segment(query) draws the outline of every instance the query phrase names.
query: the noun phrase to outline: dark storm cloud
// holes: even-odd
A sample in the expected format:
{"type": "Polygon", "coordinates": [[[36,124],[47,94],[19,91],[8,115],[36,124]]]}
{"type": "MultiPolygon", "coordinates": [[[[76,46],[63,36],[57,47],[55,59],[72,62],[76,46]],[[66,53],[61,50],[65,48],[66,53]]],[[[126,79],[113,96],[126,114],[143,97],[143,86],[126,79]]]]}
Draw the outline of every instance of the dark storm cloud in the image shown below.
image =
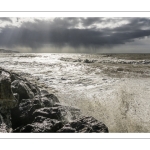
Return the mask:
{"type": "Polygon", "coordinates": [[[4,21],[11,22],[13,21],[8,17],[0,17],[0,21],[4,21]]]}
{"type": "Polygon", "coordinates": [[[5,47],[13,48],[18,46],[23,47],[28,47],[34,50],[45,46],[50,44],[50,45],[58,47],[70,46],[74,48],[77,48],[81,46],[87,48],[88,53],[88,47],[94,47],[98,48],[103,47],[111,47],[115,46],[119,44],[125,44],[128,42],[132,42],[136,39],[142,38],[146,36],[150,36],[150,20],[147,18],[122,18],[117,19],[111,18],[107,19],[99,18],[56,18],[52,21],[48,20],[43,20],[35,19],[35,22],[24,22],[20,27],[14,26],[6,26],[1,29],[0,36],[0,46],[5,47]],[[127,24],[123,24],[117,27],[111,28],[106,27],[101,29],[95,28],[90,28],[91,25],[96,24],[100,24],[115,23],[121,20],[127,20],[128,22],[127,24]],[[81,24],[83,28],[79,28],[81,24]]]}
{"type": "Polygon", "coordinates": [[[130,22],[119,27],[117,27],[113,29],[107,29],[110,30],[117,32],[128,32],[135,31],[135,33],[137,29],[138,30],[143,29],[144,31],[144,28],[149,28],[150,30],[150,19],[146,18],[123,18],[129,21],[130,22]]]}
{"type": "Polygon", "coordinates": [[[102,20],[102,18],[95,17],[91,17],[89,18],[81,18],[81,23],[82,21],[83,26],[88,26],[93,25],[93,24],[102,22],[101,18],[102,20]]]}

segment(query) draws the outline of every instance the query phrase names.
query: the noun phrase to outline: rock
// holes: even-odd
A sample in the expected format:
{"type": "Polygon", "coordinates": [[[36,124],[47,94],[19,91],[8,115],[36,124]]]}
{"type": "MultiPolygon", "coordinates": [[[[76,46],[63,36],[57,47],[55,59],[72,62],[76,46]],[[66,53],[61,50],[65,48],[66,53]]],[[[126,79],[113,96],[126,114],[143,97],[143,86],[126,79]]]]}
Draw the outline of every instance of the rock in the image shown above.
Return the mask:
{"type": "Polygon", "coordinates": [[[66,79],[62,77],[61,80],[66,80],[66,79]]]}
{"type": "Polygon", "coordinates": [[[61,105],[60,103],[57,103],[53,106],[55,107],[59,107],[59,108],[61,111],[62,112],[64,121],[69,122],[67,121],[74,120],[80,117],[81,115],[80,109],[70,106],[61,105]]]}
{"type": "Polygon", "coordinates": [[[48,94],[50,93],[45,90],[41,90],[41,98],[42,106],[45,107],[50,107],[54,106],[55,103],[59,103],[59,102],[58,98],[54,95],[52,94],[48,94]]]}
{"type": "Polygon", "coordinates": [[[46,133],[51,132],[55,132],[61,128],[62,128],[63,124],[62,122],[54,119],[50,119],[45,117],[38,116],[38,118],[37,116],[32,124],[29,124],[25,126],[20,129],[20,132],[27,132],[40,133],[44,133],[44,132],[46,133]]]}
{"type": "Polygon", "coordinates": [[[12,127],[11,124],[12,126],[11,122],[10,111],[9,110],[5,110],[5,112],[1,110],[2,113],[0,113],[0,133],[8,133],[12,132],[12,127]]]}
{"type": "Polygon", "coordinates": [[[11,87],[11,81],[10,74],[7,72],[3,70],[0,70],[0,132],[4,133],[8,132],[12,132],[11,117],[11,111],[9,111],[17,105],[17,101],[12,92],[11,87]]]}
{"type": "Polygon", "coordinates": [[[18,128],[16,127],[21,126],[32,122],[33,121],[32,118],[32,113],[37,109],[41,108],[41,104],[39,99],[37,98],[33,98],[35,99],[22,99],[21,101],[16,108],[12,109],[11,112],[12,122],[13,128],[18,128]]]}
{"type": "Polygon", "coordinates": [[[85,117],[81,116],[80,109],[69,106],[62,105],[54,94],[52,94],[45,90],[39,90],[36,85],[34,85],[19,75],[4,70],[0,68],[0,132],[32,132],[36,133],[43,132],[57,132],[61,133],[62,132],[66,133],[72,132],[70,133],[87,132],[108,132],[108,128],[102,123],[98,121],[92,117],[85,117]]]}
{"type": "Polygon", "coordinates": [[[58,107],[46,107],[38,109],[33,112],[33,116],[32,117],[34,118],[40,116],[41,116],[52,119],[62,120],[63,115],[63,111],[58,107]]]}
{"type": "Polygon", "coordinates": [[[108,133],[108,129],[105,124],[102,123],[95,119],[96,118],[90,117],[82,117],[82,118],[75,120],[65,125],[64,127],[57,131],[57,132],[61,133],[59,132],[68,132],[67,128],[68,129],[69,129],[70,132],[72,129],[72,131],[75,130],[75,132],[86,133],[96,132],[99,133],[108,133]]]}
{"type": "Polygon", "coordinates": [[[30,99],[34,97],[34,94],[28,86],[28,85],[24,83],[25,82],[18,80],[16,80],[12,82],[11,85],[11,86],[13,93],[17,93],[19,96],[19,100],[24,99],[30,99]]]}
{"type": "Polygon", "coordinates": [[[84,62],[82,63],[93,63],[97,61],[98,60],[92,60],[86,59],[82,61],[84,62]]]}
{"type": "Polygon", "coordinates": [[[106,78],[102,78],[102,80],[108,80],[106,78]]]}
{"type": "Polygon", "coordinates": [[[87,59],[86,59],[82,62],[87,63],[91,63],[93,62],[87,59]]]}
{"type": "Polygon", "coordinates": [[[56,132],[61,133],[75,133],[77,131],[71,127],[64,126],[64,127],[56,132]]]}
{"type": "Polygon", "coordinates": [[[18,77],[20,76],[14,73],[12,73],[10,74],[11,82],[12,82],[16,80],[20,80],[22,78],[18,77]]]}
{"type": "Polygon", "coordinates": [[[56,103],[60,103],[57,97],[53,94],[48,94],[50,93],[45,90],[41,90],[41,97],[46,97],[51,101],[52,100],[54,104],[56,103]]]}
{"type": "Polygon", "coordinates": [[[121,68],[117,68],[117,71],[123,71],[125,69],[121,68]]]}
{"type": "Polygon", "coordinates": [[[19,94],[17,93],[13,93],[13,95],[18,102],[19,100],[19,94]]]}
{"type": "Polygon", "coordinates": [[[40,91],[36,85],[32,85],[32,84],[26,81],[25,83],[31,90],[34,94],[35,95],[40,94],[40,91]]]}
{"type": "Polygon", "coordinates": [[[11,108],[15,107],[16,103],[15,97],[14,97],[12,92],[11,89],[11,80],[9,74],[5,73],[2,73],[1,71],[0,78],[0,103],[3,107],[7,108],[11,108]]]}
{"type": "Polygon", "coordinates": [[[41,98],[42,106],[45,107],[52,107],[54,104],[53,100],[51,99],[46,98],[48,97],[43,97],[41,98]]]}
{"type": "Polygon", "coordinates": [[[41,90],[41,92],[40,90],[41,96],[45,96],[49,95],[49,92],[45,90],[41,90]]]}

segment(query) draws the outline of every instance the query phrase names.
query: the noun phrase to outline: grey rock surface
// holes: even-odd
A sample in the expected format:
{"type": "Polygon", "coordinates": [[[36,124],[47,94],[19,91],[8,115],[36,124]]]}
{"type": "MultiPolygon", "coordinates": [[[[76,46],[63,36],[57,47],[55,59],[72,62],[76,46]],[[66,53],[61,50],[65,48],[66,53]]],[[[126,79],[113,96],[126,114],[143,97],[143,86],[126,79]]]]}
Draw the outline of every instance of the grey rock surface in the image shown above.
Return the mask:
{"type": "Polygon", "coordinates": [[[106,125],[98,121],[92,117],[86,117],[81,114],[78,108],[62,105],[58,99],[55,95],[45,90],[40,90],[39,88],[20,76],[14,73],[9,72],[3,69],[0,69],[0,132],[31,132],[36,133],[53,132],[57,132],[61,133],[62,132],[68,133],[70,132],[74,133],[83,132],[81,133],[89,132],[87,133],[96,132],[100,133],[103,132],[108,132],[108,129],[106,125]]]}

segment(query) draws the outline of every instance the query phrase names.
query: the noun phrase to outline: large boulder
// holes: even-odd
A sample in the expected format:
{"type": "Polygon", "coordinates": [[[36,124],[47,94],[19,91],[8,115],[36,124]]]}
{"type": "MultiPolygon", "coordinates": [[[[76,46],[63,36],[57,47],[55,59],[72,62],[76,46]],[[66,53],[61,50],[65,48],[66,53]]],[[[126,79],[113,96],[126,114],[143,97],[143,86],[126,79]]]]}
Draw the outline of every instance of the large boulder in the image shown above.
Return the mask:
{"type": "Polygon", "coordinates": [[[49,92],[45,90],[41,90],[40,93],[42,106],[45,107],[53,107],[56,103],[60,103],[58,99],[54,94],[50,94],[49,92]]]}
{"type": "Polygon", "coordinates": [[[54,105],[54,103],[59,103],[59,101],[57,97],[53,94],[49,94],[49,92],[45,90],[41,90],[41,97],[47,97],[47,98],[52,100],[54,105]]]}
{"type": "MultiPolygon", "coordinates": [[[[12,124],[13,128],[15,129],[20,126],[23,126],[27,124],[31,124],[32,122],[35,118],[36,117],[40,115],[45,115],[46,112],[43,112],[56,104],[55,102],[59,102],[56,96],[50,96],[54,94],[49,94],[47,91],[43,90],[45,92],[35,93],[38,91],[35,91],[34,95],[37,95],[33,97],[35,98],[27,99],[22,99],[28,97],[23,97],[20,93],[20,92],[14,90],[14,92],[19,92],[17,93],[18,94],[14,93],[15,97],[19,97],[19,94],[22,96],[21,99],[19,98],[19,101],[17,106],[11,110],[12,124]]],[[[55,111],[57,110],[53,108],[50,110],[54,110],[51,112],[49,112],[49,117],[55,118],[59,116],[59,110],[55,111]]],[[[29,85],[27,86],[33,89],[36,89],[36,87],[34,88],[32,85],[29,85]]],[[[12,85],[14,85],[14,82],[16,82],[16,79],[13,83],[12,85]]],[[[20,81],[19,83],[17,82],[19,85],[20,81]]],[[[28,93],[27,91],[26,94],[28,93]]],[[[15,84],[16,86],[16,83],[15,84]]]]}
{"type": "Polygon", "coordinates": [[[19,100],[24,99],[32,99],[34,96],[34,94],[26,83],[21,80],[14,80],[11,85],[11,86],[13,93],[18,93],[19,97],[19,100]]]}
{"type": "Polygon", "coordinates": [[[22,99],[18,105],[18,106],[12,109],[11,112],[12,122],[13,128],[18,128],[16,127],[21,126],[32,122],[32,113],[37,109],[41,108],[41,104],[40,99],[35,97],[36,98],[30,99],[22,99]]]}

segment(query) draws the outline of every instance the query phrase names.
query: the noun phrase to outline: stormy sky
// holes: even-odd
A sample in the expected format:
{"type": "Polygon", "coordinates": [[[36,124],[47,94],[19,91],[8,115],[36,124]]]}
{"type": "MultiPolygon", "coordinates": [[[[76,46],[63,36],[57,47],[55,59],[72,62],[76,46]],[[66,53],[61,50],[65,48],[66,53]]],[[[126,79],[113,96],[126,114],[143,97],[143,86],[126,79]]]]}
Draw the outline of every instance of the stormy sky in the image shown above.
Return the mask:
{"type": "Polygon", "coordinates": [[[118,18],[104,18],[100,17],[74,18],[28,18],[10,18],[2,17],[0,20],[0,49],[18,50],[20,52],[34,52],[32,53],[41,52],[60,52],[87,53],[111,53],[115,52],[122,53],[150,53],[150,18],[141,18],[137,17],[133,18],[128,17],[118,18]]]}

